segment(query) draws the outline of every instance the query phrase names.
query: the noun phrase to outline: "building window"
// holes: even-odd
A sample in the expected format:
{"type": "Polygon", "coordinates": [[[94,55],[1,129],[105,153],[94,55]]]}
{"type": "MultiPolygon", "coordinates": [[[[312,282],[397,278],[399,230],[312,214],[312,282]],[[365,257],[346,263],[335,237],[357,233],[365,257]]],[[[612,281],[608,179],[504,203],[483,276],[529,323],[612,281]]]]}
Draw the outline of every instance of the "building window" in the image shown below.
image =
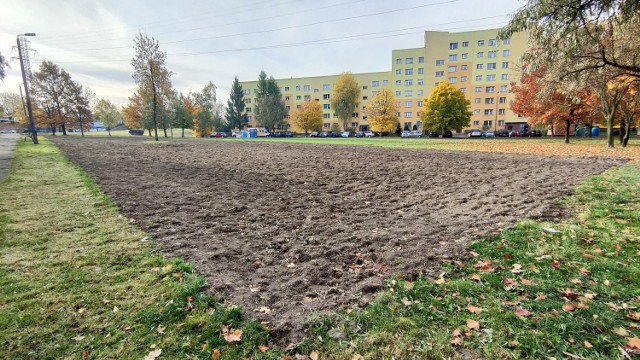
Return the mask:
{"type": "Polygon", "coordinates": [[[457,61],[458,59],[458,55],[456,54],[450,54],[449,57],[449,61],[457,61]]]}
{"type": "Polygon", "coordinates": [[[449,72],[456,72],[457,70],[457,66],[449,66],[448,69],[449,72]]]}
{"type": "Polygon", "coordinates": [[[297,99],[298,101],[301,100],[301,96],[299,95],[297,95],[296,97],[296,101],[297,99]]]}
{"type": "Polygon", "coordinates": [[[505,109],[499,109],[498,111],[498,115],[505,115],[505,109]]]}
{"type": "Polygon", "coordinates": [[[378,81],[372,81],[372,87],[378,87],[380,86],[380,82],[378,81]]]}
{"type": "Polygon", "coordinates": [[[479,40],[478,42],[478,46],[484,46],[484,40],[479,40]]]}
{"type": "Polygon", "coordinates": [[[418,57],[418,63],[424,63],[424,57],[418,57]]]}
{"type": "Polygon", "coordinates": [[[477,115],[480,114],[480,109],[475,109],[473,112],[473,114],[477,115]]]}
{"type": "Polygon", "coordinates": [[[466,93],[467,90],[466,87],[462,87],[464,88],[460,88],[460,90],[462,93],[466,93]]]}
{"type": "Polygon", "coordinates": [[[413,58],[406,58],[405,60],[405,64],[413,64],[413,58]]]}
{"type": "Polygon", "coordinates": [[[462,47],[467,47],[469,46],[469,42],[468,41],[464,41],[463,43],[462,41],[462,47]]]}
{"type": "Polygon", "coordinates": [[[404,105],[404,107],[412,107],[413,105],[412,101],[406,101],[404,105]]]}
{"type": "Polygon", "coordinates": [[[483,65],[484,64],[480,63],[476,65],[476,69],[483,69],[483,65]]]}
{"type": "Polygon", "coordinates": [[[479,104],[481,103],[481,98],[475,98],[474,101],[474,103],[479,104]]]}
{"type": "Polygon", "coordinates": [[[460,81],[463,82],[467,81],[467,76],[461,76],[460,81]]]}
{"type": "Polygon", "coordinates": [[[290,96],[286,95],[288,96],[285,96],[285,101],[289,101],[290,100],[290,96]]]}
{"type": "Polygon", "coordinates": [[[358,117],[358,113],[352,113],[352,118],[357,118],[358,117]]]}
{"type": "Polygon", "coordinates": [[[488,57],[491,58],[495,58],[497,56],[497,52],[495,51],[489,51],[488,53],[488,57]]]}
{"type": "Polygon", "coordinates": [[[296,91],[301,91],[301,86],[296,86],[296,91]]]}
{"type": "Polygon", "coordinates": [[[482,87],[475,87],[475,92],[477,93],[481,93],[482,91],[482,87]]]}
{"type": "Polygon", "coordinates": [[[423,85],[423,79],[418,79],[417,84],[418,85],[423,85]]]}
{"type": "Polygon", "coordinates": [[[487,75],[487,79],[485,80],[490,81],[495,81],[496,77],[496,75],[494,74],[490,75],[487,75]]]}
{"type": "Polygon", "coordinates": [[[484,52],[478,52],[477,54],[477,58],[483,58],[484,56],[484,52]]]}
{"type": "Polygon", "coordinates": [[[435,74],[436,77],[440,77],[444,76],[444,71],[437,71],[435,74]]]}
{"type": "Polygon", "coordinates": [[[498,126],[504,126],[505,124],[505,120],[499,120],[498,122],[498,126]]]}
{"type": "Polygon", "coordinates": [[[436,66],[442,66],[446,63],[445,62],[444,60],[436,60],[436,66]]]}
{"type": "Polygon", "coordinates": [[[396,86],[401,86],[402,84],[402,80],[396,80],[396,86]]]}
{"type": "Polygon", "coordinates": [[[324,115],[323,113],[323,118],[326,119],[330,119],[331,115],[327,113],[325,113],[324,115]]]}
{"type": "Polygon", "coordinates": [[[510,50],[503,50],[503,52],[502,56],[505,57],[509,57],[510,54],[510,50]]]}
{"type": "Polygon", "coordinates": [[[330,98],[330,94],[323,94],[323,99],[325,100],[329,100],[330,98]]]}
{"type": "Polygon", "coordinates": [[[395,74],[398,75],[402,75],[402,70],[400,69],[396,69],[395,74]]]}
{"type": "Polygon", "coordinates": [[[323,84],[323,90],[330,90],[330,84],[323,84]]]}
{"type": "Polygon", "coordinates": [[[388,80],[383,80],[383,86],[388,86],[388,80]]]}
{"type": "Polygon", "coordinates": [[[357,128],[358,126],[358,122],[352,122],[351,125],[352,128],[357,128]]]}
{"type": "Polygon", "coordinates": [[[309,101],[311,98],[311,96],[309,95],[305,95],[304,98],[305,101],[309,101]]]}
{"type": "Polygon", "coordinates": [[[493,86],[489,86],[485,88],[485,90],[487,93],[491,93],[495,92],[495,87],[493,86]]]}
{"type": "Polygon", "coordinates": [[[245,89],[245,95],[250,95],[250,89],[245,89]]]}
{"type": "Polygon", "coordinates": [[[375,96],[378,92],[379,91],[372,91],[372,96],[375,96]]]}
{"type": "Polygon", "coordinates": [[[245,104],[250,104],[251,103],[251,99],[250,98],[246,98],[248,99],[245,99],[245,104]]]}
{"type": "Polygon", "coordinates": [[[418,68],[418,74],[423,74],[424,72],[424,68],[418,68]]]}
{"type": "Polygon", "coordinates": [[[364,90],[367,90],[368,88],[368,86],[364,85],[366,86],[362,86],[363,91],[364,90]]]}
{"type": "Polygon", "coordinates": [[[496,69],[496,63],[488,63],[487,65],[487,69],[489,70],[496,69]]]}
{"type": "Polygon", "coordinates": [[[291,90],[290,89],[287,85],[287,87],[285,87],[285,91],[287,92],[291,90]]]}
{"type": "Polygon", "coordinates": [[[252,112],[252,110],[249,106],[248,108],[247,106],[246,111],[248,113],[252,112]]]}
{"type": "Polygon", "coordinates": [[[362,99],[364,100],[368,100],[368,96],[363,96],[362,99]]]}
{"type": "Polygon", "coordinates": [[[423,106],[423,102],[424,101],[420,100],[416,102],[418,103],[416,104],[418,107],[422,107],[423,106]]]}
{"type": "Polygon", "coordinates": [[[468,53],[465,53],[461,54],[461,59],[467,59],[468,57],[468,53]]]}
{"type": "Polygon", "coordinates": [[[458,49],[458,43],[456,42],[454,43],[450,43],[450,50],[453,50],[458,49]]]}
{"type": "Polygon", "coordinates": [[[453,83],[452,84],[457,82],[457,78],[455,77],[449,77],[448,80],[449,83],[453,83]]]}
{"type": "Polygon", "coordinates": [[[395,94],[396,97],[400,97],[402,94],[402,92],[400,91],[396,91],[395,94]]]}
{"type": "Polygon", "coordinates": [[[475,80],[478,81],[482,81],[482,77],[484,76],[480,75],[476,75],[476,76],[475,80]]]}
{"type": "Polygon", "coordinates": [[[328,129],[330,128],[331,124],[329,123],[323,123],[323,128],[328,129]]]}
{"type": "Polygon", "coordinates": [[[510,43],[510,39],[508,38],[504,39],[503,40],[503,44],[505,45],[509,45],[510,43]]]}
{"type": "Polygon", "coordinates": [[[502,74],[501,76],[501,80],[505,81],[508,80],[508,74],[502,74]]]}
{"type": "Polygon", "coordinates": [[[405,112],[404,114],[404,118],[411,118],[412,116],[412,112],[405,112]]]}
{"type": "Polygon", "coordinates": [[[461,70],[467,70],[468,69],[468,65],[464,64],[466,65],[461,65],[461,70]]]}
{"type": "Polygon", "coordinates": [[[407,69],[405,69],[405,75],[413,75],[413,69],[411,68],[407,69]]]}
{"type": "Polygon", "coordinates": [[[483,126],[489,127],[492,126],[492,121],[490,120],[486,120],[483,122],[483,126]]]}
{"type": "Polygon", "coordinates": [[[423,90],[417,90],[417,96],[422,96],[423,94],[423,90]]]}
{"type": "Polygon", "coordinates": [[[320,92],[319,91],[319,89],[314,89],[314,93],[320,92]]]}
{"type": "Polygon", "coordinates": [[[405,86],[412,86],[413,84],[413,83],[412,79],[407,79],[409,80],[405,80],[405,86]]]}
{"type": "Polygon", "coordinates": [[[507,85],[501,85],[500,90],[502,92],[507,92],[507,85]]]}
{"type": "Polygon", "coordinates": [[[405,95],[405,97],[409,97],[413,96],[413,94],[412,90],[406,90],[405,93],[404,97],[405,95]]]}
{"type": "Polygon", "coordinates": [[[499,99],[499,103],[502,104],[506,103],[506,97],[500,97],[499,99]]]}
{"type": "Polygon", "coordinates": [[[296,108],[297,109],[301,109],[301,105],[297,105],[296,108]]]}
{"type": "Polygon", "coordinates": [[[496,100],[492,97],[490,98],[485,98],[485,104],[494,104],[494,100],[496,100]]]}
{"type": "Polygon", "coordinates": [[[323,104],[323,109],[328,110],[330,110],[330,104],[323,104]]]}
{"type": "Polygon", "coordinates": [[[479,121],[473,121],[473,125],[475,126],[479,126],[479,121]]]}
{"type": "Polygon", "coordinates": [[[396,64],[402,64],[402,59],[401,58],[397,58],[396,60],[396,64]]]}
{"type": "Polygon", "coordinates": [[[488,43],[489,46],[496,46],[497,44],[497,43],[496,39],[490,39],[488,43]]]}
{"type": "Polygon", "coordinates": [[[509,66],[509,62],[502,62],[502,67],[503,69],[507,69],[509,66]]]}

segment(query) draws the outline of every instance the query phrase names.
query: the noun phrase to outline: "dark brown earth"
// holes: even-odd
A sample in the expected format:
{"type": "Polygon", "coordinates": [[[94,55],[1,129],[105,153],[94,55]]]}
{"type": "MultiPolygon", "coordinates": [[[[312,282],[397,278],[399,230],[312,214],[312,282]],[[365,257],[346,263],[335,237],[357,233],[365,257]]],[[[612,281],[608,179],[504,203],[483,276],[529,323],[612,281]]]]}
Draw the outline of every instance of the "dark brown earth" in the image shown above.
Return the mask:
{"type": "Polygon", "coordinates": [[[73,162],[86,169],[107,194],[119,205],[126,216],[134,219],[157,240],[166,256],[178,257],[190,262],[205,276],[211,293],[231,303],[241,304],[254,319],[265,320],[276,329],[280,341],[295,341],[304,336],[304,322],[311,313],[334,310],[342,306],[360,306],[366,304],[388,276],[435,276],[441,262],[463,256],[470,241],[512,225],[522,218],[553,218],[561,214],[555,202],[588,176],[599,173],[622,162],[611,158],[577,158],[339,146],[215,140],[158,145],[143,144],[139,139],[88,139],[55,137],[54,141],[73,162]]]}

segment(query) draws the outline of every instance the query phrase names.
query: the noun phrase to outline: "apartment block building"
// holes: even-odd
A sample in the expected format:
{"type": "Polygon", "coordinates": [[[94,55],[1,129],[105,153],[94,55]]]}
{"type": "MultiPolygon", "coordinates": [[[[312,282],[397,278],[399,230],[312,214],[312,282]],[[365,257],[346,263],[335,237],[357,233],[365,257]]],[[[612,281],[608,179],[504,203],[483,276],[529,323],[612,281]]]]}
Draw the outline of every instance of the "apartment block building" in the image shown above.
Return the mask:
{"type": "MultiPolygon", "coordinates": [[[[424,47],[408,49],[393,50],[391,55],[391,72],[353,73],[361,89],[360,103],[352,114],[351,127],[364,131],[370,128],[364,110],[375,94],[383,88],[389,88],[396,97],[400,124],[402,128],[416,126],[421,130],[420,110],[433,88],[443,81],[448,81],[465,93],[471,104],[470,109],[473,113],[469,128],[520,130],[527,121],[509,110],[509,103],[513,96],[509,93],[510,83],[520,81],[519,58],[528,49],[526,34],[516,34],[511,39],[497,40],[498,29],[456,33],[426,31],[424,37],[424,47]]],[[[330,107],[330,100],[338,74],[329,76],[277,79],[277,83],[281,89],[285,103],[291,114],[301,107],[304,102],[310,100],[319,101],[323,108],[323,130],[330,130],[335,124],[342,125],[330,107]]],[[[253,111],[257,98],[257,81],[240,82],[245,92],[245,102],[251,125],[257,126],[253,111]]],[[[295,124],[289,124],[291,131],[302,132],[295,124]]]]}

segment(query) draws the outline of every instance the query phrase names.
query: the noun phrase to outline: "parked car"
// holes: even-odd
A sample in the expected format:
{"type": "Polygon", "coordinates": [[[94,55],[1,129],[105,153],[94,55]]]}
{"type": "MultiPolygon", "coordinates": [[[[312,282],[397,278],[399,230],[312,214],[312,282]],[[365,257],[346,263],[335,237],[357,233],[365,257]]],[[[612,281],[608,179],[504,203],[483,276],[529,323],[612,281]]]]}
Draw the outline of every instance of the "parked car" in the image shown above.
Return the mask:
{"type": "Polygon", "coordinates": [[[312,131],[309,136],[312,137],[319,137],[321,133],[317,131],[312,131]]]}
{"type": "Polygon", "coordinates": [[[407,130],[403,131],[402,130],[401,137],[410,137],[411,132],[407,130]]]}
{"type": "Polygon", "coordinates": [[[276,137],[281,138],[279,137],[289,138],[293,137],[293,133],[288,131],[284,132],[280,131],[277,131],[270,135],[273,137],[276,137]]]}
{"type": "Polygon", "coordinates": [[[329,132],[324,131],[320,133],[320,137],[324,138],[329,137],[329,132]]]}
{"type": "Polygon", "coordinates": [[[482,135],[482,131],[478,129],[472,129],[468,134],[469,137],[481,137],[482,135]]]}
{"type": "Polygon", "coordinates": [[[341,137],[341,133],[336,131],[332,131],[329,135],[329,137],[333,137],[338,138],[336,137],[341,137]]]}
{"type": "Polygon", "coordinates": [[[365,131],[364,134],[365,137],[370,138],[374,137],[377,135],[374,132],[370,131],[365,131]]]}
{"type": "Polygon", "coordinates": [[[219,138],[226,138],[227,136],[228,135],[224,132],[215,132],[211,134],[210,137],[219,138]]]}
{"type": "Polygon", "coordinates": [[[242,137],[242,133],[239,131],[233,131],[232,133],[232,137],[235,138],[240,138],[242,137]]]}
{"type": "Polygon", "coordinates": [[[418,130],[414,130],[410,132],[410,137],[416,137],[421,138],[423,134],[422,131],[418,130]]]}
{"type": "Polygon", "coordinates": [[[496,137],[509,137],[510,130],[503,129],[498,131],[495,134],[496,137]]]}
{"type": "Polygon", "coordinates": [[[442,136],[444,138],[451,138],[453,137],[453,133],[450,131],[445,131],[442,136]]]}
{"type": "Polygon", "coordinates": [[[484,137],[488,138],[492,138],[496,136],[494,131],[490,130],[489,131],[485,131],[482,135],[484,137]]]}
{"type": "Polygon", "coordinates": [[[431,138],[439,138],[440,134],[437,132],[431,131],[433,132],[429,132],[428,136],[431,138]]]}
{"type": "Polygon", "coordinates": [[[356,132],[355,131],[354,137],[361,138],[359,137],[364,137],[364,132],[360,131],[356,132]]]}

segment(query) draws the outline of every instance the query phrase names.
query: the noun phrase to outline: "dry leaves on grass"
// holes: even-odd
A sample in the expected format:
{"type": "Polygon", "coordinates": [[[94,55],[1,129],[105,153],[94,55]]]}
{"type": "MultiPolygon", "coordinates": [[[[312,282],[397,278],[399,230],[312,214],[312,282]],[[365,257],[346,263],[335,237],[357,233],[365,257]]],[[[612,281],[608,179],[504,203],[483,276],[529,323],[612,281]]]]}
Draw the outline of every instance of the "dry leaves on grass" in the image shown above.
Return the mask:
{"type": "Polygon", "coordinates": [[[241,342],[242,330],[236,329],[231,328],[225,325],[221,326],[221,333],[227,343],[232,343],[241,342]]]}
{"type": "Polygon", "coordinates": [[[515,315],[523,317],[529,317],[533,314],[526,309],[520,307],[516,310],[514,311],[515,315]]]}
{"type": "Polygon", "coordinates": [[[471,305],[469,305],[465,308],[470,312],[476,314],[480,314],[482,311],[482,309],[478,307],[471,305]]]}
{"type": "Polygon", "coordinates": [[[318,360],[319,358],[319,352],[315,350],[310,353],[309,358],[312,360],[318,360]]]}
{"type": "Polygon", "coordinates": [[[478,321],[471,319],[467,319],[466,322],[466,326],[471,330],[479,330],[480,326],[480,324],[478,321]]]}
{"type": "Polygon", "coordinates": [[[162,352],[162,349],[155,349],[148,353],[144,358],[144,360],[154,360],[160,356],[162,352]]]}

